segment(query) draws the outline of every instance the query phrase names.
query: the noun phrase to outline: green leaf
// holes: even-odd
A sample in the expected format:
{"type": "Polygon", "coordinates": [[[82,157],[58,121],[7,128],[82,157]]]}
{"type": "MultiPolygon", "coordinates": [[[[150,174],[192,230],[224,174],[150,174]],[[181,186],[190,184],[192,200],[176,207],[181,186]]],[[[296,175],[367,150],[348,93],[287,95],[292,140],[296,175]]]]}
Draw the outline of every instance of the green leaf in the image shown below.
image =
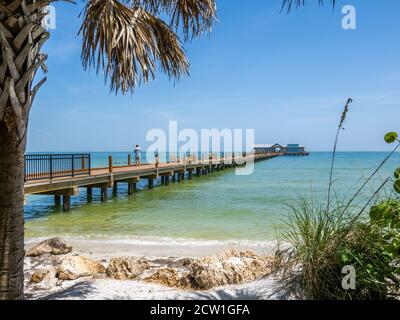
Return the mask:
{"type": "Polygon", "coordinates": [[[395,181],[394,186],[394,190],[398,193],[400,193],[400,181],[399,179],[395,181]]]}
{"type": "Polygon", "coordinates": [[[390,132],[385,135],[385,139],[384,137],[386,143],[390,144],[394,142],[398,139],[398,134],[395,132],[390,132]]]}
{"type": "Polygon", "coordinates": [[[394,177],[397,179],[399,179],[400,177],[400,168],[397,168],[394,173],[394,177]]]}
{"type": "Polygon", "coordinates": [[[346,253],[344,253],[341,255],[341,259],[342,263],[348,263],[350,260],[346,253]]]}

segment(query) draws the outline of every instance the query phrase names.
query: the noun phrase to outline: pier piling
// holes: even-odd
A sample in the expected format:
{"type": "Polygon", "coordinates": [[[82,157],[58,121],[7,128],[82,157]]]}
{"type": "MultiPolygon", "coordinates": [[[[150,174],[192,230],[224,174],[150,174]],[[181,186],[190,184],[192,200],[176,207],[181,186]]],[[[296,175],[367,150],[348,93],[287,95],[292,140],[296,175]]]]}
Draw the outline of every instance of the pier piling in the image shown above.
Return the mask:
{"type": "Polygon", "coordinates": [[[118,186],[117,182],[114,182],[113,189],[113,197],[116,197],[118,192],[118,186]]]}
{"type": "Polygon", "coordinates": [[[64,195],[63,198],[63,211],[66,212],[70,211],[70,198],[72,198],[68,195],[64,195]]]}
{"type": "Polygon", "coordinates": [[[101,202],[103,202],[107,201],[107,187],[101,187],[101,202]]]}
{"type": "Polygon", "coordinates": [[[87,201],[88,203],[92,202],[93,190],[91,187],[88,187],[87,190],[87,201]]]}
{"type": "Polygon", "coordinates": [[[60,195],[56,195],[54,196],[55,208],[57,210],[59,210],[61,205],[61,197],[60,195]]]}
{"type": "Polygon", "coordinates": [[[134,183],[132,182],[128,182],[128,195],[131,195],[134,191],[134,185],[133,187],[134,183]]]}
{"type": "Polygon", "coordinates": [[[153,177],[149,177],[148,180],[148,187],[151,191],[154,187],[154,179],[153,177]]]}

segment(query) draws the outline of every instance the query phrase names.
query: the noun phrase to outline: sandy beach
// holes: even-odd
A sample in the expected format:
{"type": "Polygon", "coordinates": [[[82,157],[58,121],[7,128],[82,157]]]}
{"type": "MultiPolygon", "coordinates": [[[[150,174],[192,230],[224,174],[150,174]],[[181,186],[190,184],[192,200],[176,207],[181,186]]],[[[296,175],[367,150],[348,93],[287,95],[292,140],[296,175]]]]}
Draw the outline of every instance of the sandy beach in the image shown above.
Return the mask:
{"type": "MultiPolygon", "coordinates": [[[[50,289],[33,286],[29,280],[33,271],[38,269],[39,264],[37,258],[25,257],[25,290],[28,299],[76,299],[99,300],[118,299],[122,300],[151,299],[171,300],[178,299],[182,300],[203,299],[276,299],[280,297],[275,292],[275,279],[272,275],[246,283],[242,283],[217,287],[207,290],[196,290],[173,288],[155,283],[150,283],[143,280],[146,275],[133,280],[118,280],[101,277],[82,277],[75,280],[59,282],[50,289]]],[[[168,263],[179,261],[185,258],[200,258],[217,254],[228,250],[243,251],[250,250],[260,255],[272,255],[274,248],[271,244],[260,244],[246,247],[238,243],[223,243],[215,242],[195,243],[179,242],[161,244],[157,242],[146,241],[141,243],[119,239],[105,241],[100,239],[84,240],[64,238],[68,244],[73,246],[73,252],[67,255],[87,257],[107,265],[113,257],[140,257],[151,261],[152,267],[159,268],[167,267],[168,263]]],[[[43,239],[35,238],[26,240],[26,251],[43,239]]]]}
{"type": "Polygon", "coordinates": [[[53,293],[37,293],[29,299],[71,300],[237,300],[268,300],[272,299],[275,300],[280,298],[274,291],[275,279],[271,277],[245,284],[219,287],[211,290],[203,291],[178,290],[159,285],[145,283],[138,281],[125,281],[102,279],[83,279],[71,283],[68,287],[64,287],[53,293]]]}

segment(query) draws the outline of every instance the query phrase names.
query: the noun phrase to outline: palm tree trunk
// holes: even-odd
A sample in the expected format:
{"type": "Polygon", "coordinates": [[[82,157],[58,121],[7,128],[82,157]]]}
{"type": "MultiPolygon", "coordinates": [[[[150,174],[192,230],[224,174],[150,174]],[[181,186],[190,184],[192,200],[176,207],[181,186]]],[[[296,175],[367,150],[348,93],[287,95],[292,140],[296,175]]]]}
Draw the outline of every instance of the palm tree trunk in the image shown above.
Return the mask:
{"type": "Polygon", "coordinates": [[[23,299],[23,274],[24,240],[23,193],[24,181],[24,159],[25,143],[26,139],[19,141],[15,130],[8,131],[5,125],[0,125],[0,299],[23,299]]]}
{"type": "Polygon", "coordinates": [[[0,299],[23,299],[24,224],[23,211],[24,165],[24,156],[26,144],[26,136],[29,114],[35,95],[47,78],[42,79],[34,87],[32,85],[36,72],[40,67],[45,71],[44,63],[46,56],[40,53],[40,49],[49,36],[41,23],[45,14],[42,9],[52,0],[20,0],[8,1],[0,0],[0,299]]]}

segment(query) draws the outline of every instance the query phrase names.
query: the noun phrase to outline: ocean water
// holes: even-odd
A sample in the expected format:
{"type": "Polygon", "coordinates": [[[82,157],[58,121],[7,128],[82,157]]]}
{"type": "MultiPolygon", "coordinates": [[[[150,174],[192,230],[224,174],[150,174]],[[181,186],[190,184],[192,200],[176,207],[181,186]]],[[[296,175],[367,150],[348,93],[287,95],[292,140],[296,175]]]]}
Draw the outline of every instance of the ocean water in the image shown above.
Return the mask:
{"type": "MultiPolygon", "coordinates": [[[[25,208],[26,234],[27,238],[57,236],[96,239],[125,239],[129,241],[153,241],[166,239],[180,241],[220,241],[261,242],[274,240],[281,230],[285,228],[284,222],[289,210],[287,205],[301,198],[322,202],[326,199],[331,157],[329,152],[314,152],[308,157],[280,157],[256,163],[254,174],[247,176],[236,175],[233,168],[179,183],[172,183],[168,186],[156,186],[154,190],[147,190],[145,182],[139,184],[138,193],[127,196],[127,186],[120,183],[117,197],[113,198],[110,189],[107,203],[101,203],[99,191],[94,188],[93,203],[86,204],[86,190],[82,189],[80,195],[72,198],[72,210],[67,213],[54,211],[53,196],[28,195],[25,208]]],[[[349,198],[388,153],[380,152],[340,152],[337,156],[334,174],[335,179],[333,189],[334,195],[340,199],[349,198]]],[[[400,159],[397,153],[386,164],[357,200],[357,204],[362,205],[379,186],[386,177],[391,176],[400,163],[400,159]]],[[[92,158],[93,167],[106,165],[109,153],[93,153],[92,158]]],[[[112,153],[115,164],[124,164],[127,160],[127,153],[112,153]]],[[[391,194],[391,183],[381,194],[391,194]]]]}

